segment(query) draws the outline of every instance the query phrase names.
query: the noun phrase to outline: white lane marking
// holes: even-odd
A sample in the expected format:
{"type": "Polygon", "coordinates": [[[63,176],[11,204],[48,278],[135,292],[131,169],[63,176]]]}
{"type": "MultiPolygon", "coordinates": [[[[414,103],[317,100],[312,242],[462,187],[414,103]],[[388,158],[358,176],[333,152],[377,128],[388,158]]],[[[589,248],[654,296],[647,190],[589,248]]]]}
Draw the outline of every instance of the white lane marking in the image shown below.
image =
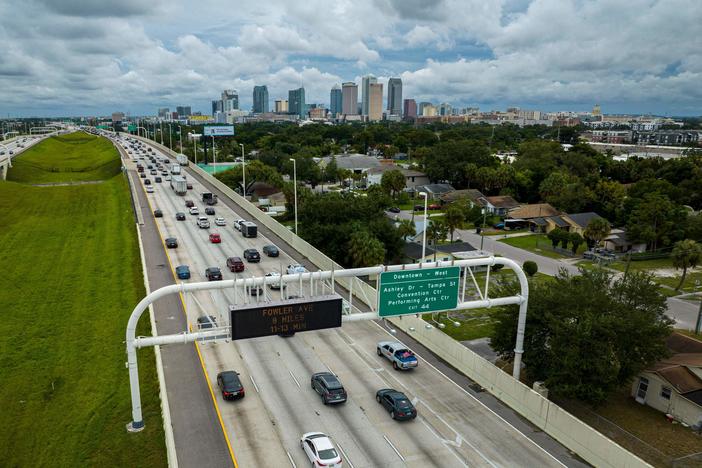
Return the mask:
{"type": "Polygon", "coordinates": [[[300,389],[301,387],[301,386],[299,382],[296,378],[292,372],[292,371],[289,370],[289,373],[292,378],[295,382],[300,389]]]}
{"type": "MultiPolygon", "coordinates": [[[[522,436],[560,465],[564,467],[568,466],[559,460],[552,454],[510,423],[470,393],[428,361],[415,352],[414,355],[420,359],[468,396],[474,400],[504,423],[510,427],[516,432],[522,436]]],[[[370,322],[395,340],[395,337],[379,324],[374,321],[370,322]]],[[[504,403],[498,399],[502,404],[508,407],[510,407],[504,403]]],[[[463,374],[466,378],[470,378],[463,374]]],[[[493,395],[493,397],[498,398],[493,395]]]]}
{"type": "Polygon", "coordinates": [[[334,374],[335,375],[336,375],[333,371],[330,366],[325,364],[325,365],[330,373],[334,374]]]}
{"type": "MultiPolygon", "coordinates": [[[[444,439],[425,421],[426,420],[419,415],[419,419],[431,433],[435,435],[445,446],[451,445],[457,448],[460,448],[460,436],[457,436],[455,442],[444,439]]],[[[449,450],[459,462],[462,465],[466,468],[470,467],[461,458],[458,453],[453,450],[449,449],[449,450]]]]}
{"type": "Polygon", "coordinates": [[[384,440],[386,441],[395,452],[402,461],[405,462],[405,459],[395,446],[392,443],[386,435],[383,435],[384,440]]]}
{"type": "Polygon", "coordinates": [[[296,468],[296,465],[293,460],[289,452],[286,451],[286,453],[290,462],[292,467],[295,468],[296,468]]]}
{"type": "Polygon", "coordinates": [[[257,393],[260,393],[256,383],[252,375],[250,375],[250,379],[257,393]]]}
{"type": "Polygon", "coordinates": [[[336,445],[343,456],[344,460],[345,461],[341,463],[346,463],[350,468],[354,468],[354,466],[340,444],[338,442],[336,445]]]}

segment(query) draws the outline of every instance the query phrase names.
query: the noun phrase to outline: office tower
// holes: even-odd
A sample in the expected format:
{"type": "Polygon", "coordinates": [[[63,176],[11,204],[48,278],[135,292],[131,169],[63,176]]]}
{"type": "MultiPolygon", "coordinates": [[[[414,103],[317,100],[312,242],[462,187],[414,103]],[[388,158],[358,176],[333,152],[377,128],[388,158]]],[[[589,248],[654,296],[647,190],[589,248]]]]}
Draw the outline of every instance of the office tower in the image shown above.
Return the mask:
{"type": "Polygon", "coordinates": [[[170,115],[170,112],[168,108],[159,108],[158,110],[158,114],[159,118],[166,119],[168,119],[170,115]]]}
{"type": "Polygon", "coordinates": [[[413,99],[404,99],[403,114],[404,118],[409,119],[413,119],[417,117],[417,102],[413,99]]]}
{"type": "Polygon", "coordinates": [[[176,106],[176,111],[179,117],[186,117],[190,115],[191,115],[191,106],[176,106]]]}
{"type": "Polygon", "coordinates": [[[235,90],[229,89],[231,90],[224,90],[221,94],[222,108],[222,112],[226,112],[239,109],[239,101],[238,92],[235,90]]]}
{"type": "Polygon", "coordinates": [[[304,119],[306,115],[305,92],[304,88],[303,87],[293,90],[289,90],[288,105],[288,112],[291,114],[296,114],[299,118],[304,119]]]}
{"type": "Polygon", "coordinates": [[[253,90],[253,113],[267,113],[269,110],[269,99],[268,90],[266,84],[261,86],[255,86],[253,90]]]}
{"type": "Polygon", "coordinates": [[[377,78],[372,75],[368,75],[362,78],[362,115],[367,116],[369,112],[370,85],[377,83],[377,78]]]}
{"type": "Polygon", "coordinates": [[[370,83],[369,88],[369,95],[368,118],[369,121],[377,121],[382,120],[383,114],[383,83],[370,83]]]}
{"type": "Polygon", "coordinates": [[[402,111],[402,82],[400,78],[390,78],[388,82],[388,89],[387,106],[388,114],[393,115],[401,115],[402,111]]]}
{"type": "Polygon", "coordinates": [[[219,112],[223,112],[223,101],[221,100],[214,100],[211,102],[212,108],[212,115],[214,116],[219,112]]]}
{"type": "Polygon", "coordinates": [[[420,102],[418,108],[418,115],[424,116],[425,114],[424,112],[425,108],[430,107],[432,106],[431,102],[420,102]]]}
{"type": "Polygon", "coordinates": [[[115,124],[120,123],[124,121],[125,115],[123,112],[113,112],[111,116],[112,123],[115,124]]]}
{"type": "Polygon", "coordinates": [[[358,113],[357,107],[358,103],[358,87],[356,83],[352,82],[346,82],[342,84],[342,113],[345,115],[357,115],[358,113]]]}
{"type": "Polygon", "coordinates": [[[451,112],[452,106],[448,103],[441,103],[438,107],[437,113],[441,116],[446,116],[451,114],[451,112]]]}
{"type": "Polygon", "coordinates": [[[275,112],[278,113],[288,113],[288,102],[289,101],[280,99],[275,101],[275,112]]]}
{"type": "Polygon", "coordinates": [[[343,94],[341,87],[336,83],[332,88],[330,94],[330,112],[332,117],[336,117],[337,115],[342,113],[343,94]]]}

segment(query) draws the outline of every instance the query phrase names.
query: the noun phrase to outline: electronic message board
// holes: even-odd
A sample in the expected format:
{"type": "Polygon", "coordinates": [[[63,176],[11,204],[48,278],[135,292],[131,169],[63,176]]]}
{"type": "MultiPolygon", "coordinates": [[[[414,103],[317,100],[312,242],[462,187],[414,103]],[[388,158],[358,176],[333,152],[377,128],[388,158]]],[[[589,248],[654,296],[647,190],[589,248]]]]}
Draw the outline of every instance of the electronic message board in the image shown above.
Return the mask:
{"type": "Polygon", "coordinates": [[[338,327],[341,327],[342,305],[342,298],[336,294],[311,298],[303,298],[285,301],[278,301],[254,305],[230,305],[231,340],[243,339],[338,327]]]}

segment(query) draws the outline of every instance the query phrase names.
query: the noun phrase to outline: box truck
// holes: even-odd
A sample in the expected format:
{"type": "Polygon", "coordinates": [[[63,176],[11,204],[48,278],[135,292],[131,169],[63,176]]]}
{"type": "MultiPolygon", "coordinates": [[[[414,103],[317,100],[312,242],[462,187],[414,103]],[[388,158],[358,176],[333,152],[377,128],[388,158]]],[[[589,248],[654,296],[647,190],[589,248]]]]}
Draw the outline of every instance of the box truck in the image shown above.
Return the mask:
{"type": "Polygon", "coordinates": [[[179,164],[173,164],[171,167],[171,174],[176,175],[180,175],[181,173],[181,168],[179,164]]]}
{"type": "Polygon", "coordinates": [[[187,191],[187,183],[185,179],[180,176],[176,175],[172,177],[170,182],[171,186],[177,195],[185,195],[187,191]]]}
{"type": "Polygon", "coordinates": [[[243,236],[249,238],[253,238],[257,237],[257,226],[254,222],[246,221],[241,223],[240,224],[241,228],[241,232],[243,236]]]}
{"type": "Polygon", "coordinates": [[[176,156],[176,159],[179,164],[183,166],[187,166],[189,162],[187,156],[181,153],[176,156]]]}
{"type": "Polygon", "coordinates": [[[217,204],[217,200],[218,202],[217,196],[210,192],[203,192],[202,195],[202,201],[206,203],[208,205],[213,205],[217,204]]]}

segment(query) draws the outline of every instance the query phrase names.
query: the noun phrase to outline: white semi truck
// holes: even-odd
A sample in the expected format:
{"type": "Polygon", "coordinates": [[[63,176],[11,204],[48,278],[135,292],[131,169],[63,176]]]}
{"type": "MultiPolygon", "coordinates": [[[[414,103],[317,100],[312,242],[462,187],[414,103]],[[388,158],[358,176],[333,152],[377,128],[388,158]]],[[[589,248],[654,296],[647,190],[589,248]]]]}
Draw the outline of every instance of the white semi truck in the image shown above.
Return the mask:
{"type": "Polygon", "coordinates": [[[171,179],[170,183],[172,188],[177,195],[185,195],[187,191],[187,182],[183,177],[178,175],[174,175],[171,179]]]}

